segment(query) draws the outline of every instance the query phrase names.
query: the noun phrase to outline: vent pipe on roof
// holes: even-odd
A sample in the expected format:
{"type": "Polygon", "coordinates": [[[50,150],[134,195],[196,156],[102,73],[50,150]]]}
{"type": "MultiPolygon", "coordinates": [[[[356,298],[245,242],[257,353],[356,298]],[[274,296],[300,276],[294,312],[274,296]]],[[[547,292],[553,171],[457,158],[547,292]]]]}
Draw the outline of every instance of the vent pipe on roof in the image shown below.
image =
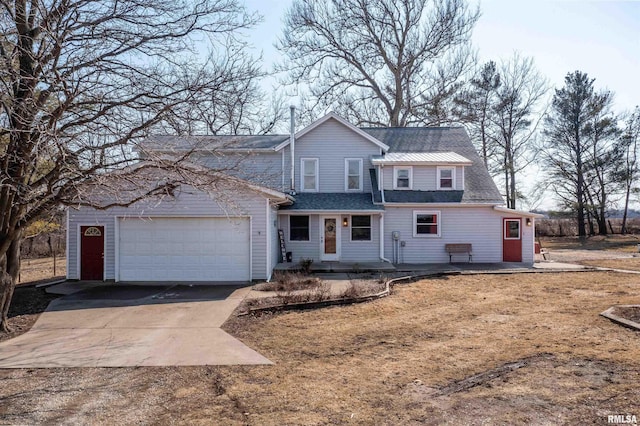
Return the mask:
{"type": "Polygon", "coordinates": [[[290,158],[291,162],[290,179],[290,189],[291,195],[295,195],[295,148],[295,106],[291,104],[290,109],[290,158]]]}

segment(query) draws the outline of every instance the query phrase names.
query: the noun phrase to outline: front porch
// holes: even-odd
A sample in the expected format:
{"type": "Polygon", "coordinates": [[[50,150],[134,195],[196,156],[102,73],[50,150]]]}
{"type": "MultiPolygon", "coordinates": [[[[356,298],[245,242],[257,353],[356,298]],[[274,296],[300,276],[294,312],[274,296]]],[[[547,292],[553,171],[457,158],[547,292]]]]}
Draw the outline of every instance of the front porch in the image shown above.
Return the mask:
{"type": "MultiPolygon", "coordinates": [[[[386,262],[348,262],[326,261],[324,262],[313,262],[310,267],[312,273],[382,272],[393,273],[406,273],[421,274],[455,272],[472,272],[476,271],[489,272],[499,271],[510,272],[537,269],[554,269],[553,265],[549,265],[545,263],[538,263],[534,266],[521,263],[508,262],[498,263],[437,263],[415,264],[393,264],[386,262]]],[[[293,271],[301,269],[300,264],[295,262],[283,263],[279,263],[275,266],[274,271],[293,271]]],[[[567,265],[562,264],[565,269],[567,265]]]]}
{"type": "MultiPolygon", "coordinates": [[[[310,266],[311,273],[324,272],[376,272],[393,272],[397,270],[393,264],[386,262],[349,262],[327,261],[321,262],[313,262],[310,266]]],[[[300,264],[295,262],[288,262],[283,263],[279,263],[274,267],[274,271],[293,271],[301,269],[300,264]]]]}

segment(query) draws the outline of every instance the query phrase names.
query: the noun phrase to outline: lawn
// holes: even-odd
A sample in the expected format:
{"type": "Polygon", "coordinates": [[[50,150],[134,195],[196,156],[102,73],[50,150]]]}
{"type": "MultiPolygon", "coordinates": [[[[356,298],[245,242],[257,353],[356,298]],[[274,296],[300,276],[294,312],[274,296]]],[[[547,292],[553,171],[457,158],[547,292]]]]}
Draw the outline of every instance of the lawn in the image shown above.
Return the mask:
{"type": "Polygon", "coordinates": [[[396,286],[391,297],[359,305],[231,319],[225,326],[227,330],[276,363],[272,366],[92,369],[0,370],[0,418],[7,423],[29,424],[42,423],[93,424],[134,423],[231,424],[270,425],[295,424],[560,424],[607,423],[607,415],[640,413],[640,333],[616,325],[597,315],[613,304],[640,303],[640,279],[636,275],[593,272],[585,273],[457,276],[396,286]]]}

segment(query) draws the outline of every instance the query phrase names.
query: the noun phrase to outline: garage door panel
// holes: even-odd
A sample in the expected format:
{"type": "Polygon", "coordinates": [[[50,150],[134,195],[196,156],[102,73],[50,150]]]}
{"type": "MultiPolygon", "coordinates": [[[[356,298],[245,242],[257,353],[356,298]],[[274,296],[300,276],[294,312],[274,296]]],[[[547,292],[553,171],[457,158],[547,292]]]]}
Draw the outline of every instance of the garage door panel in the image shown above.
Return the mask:
{"type": "Polygon", "coordinates": [[[199,281],[245,281],[250,279],[249,219],[205,218],[155,218],[151,220],[133,219],[120,220],[119,265],[119,279],[126,281],[178,281],[182,280],[199,281]]]}

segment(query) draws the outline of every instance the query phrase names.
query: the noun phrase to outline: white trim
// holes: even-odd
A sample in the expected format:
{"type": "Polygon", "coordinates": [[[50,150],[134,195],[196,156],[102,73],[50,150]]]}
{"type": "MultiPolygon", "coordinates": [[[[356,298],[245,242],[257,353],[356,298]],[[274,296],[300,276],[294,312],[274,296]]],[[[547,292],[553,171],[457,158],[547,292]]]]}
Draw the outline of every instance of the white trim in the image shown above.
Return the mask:
{"type": "Polygon", "coordinates": [[[114,264],[114,281],[119,283],[119,270],[120,266],[119,261],[120,243],[120,229],[118,217],[114,215],[114,257],[115,255],[114,264]]]}
{"type": "Polygon", "coordinates": [[[344,186],[345,192],[355,193],[363,192],[363,158],[345,158],[344,161],[345,170],[344,171],[344,186]],[[349,178],[349,161],[357,161],[359,170],[359,188],[353,189],[348,188],[349,178]]]}
{"type": "Polygon", "coordinates": [[[268,199],[266,199],[266,212],[265,221],[266,227],[265,225],[266,253],[265,269],[267,281],[271,279],[270,272],[272,259],[271,258],[271,235],[272,226],[270,214],[270,204],[268,199]]]}
{"type": "Polygon", "coordinates": [[[385,207],[412,207],[421,208],[459,208],[490,207],[495,208],[497,203],[454,203],[456,202],[448,203],[401,203],[385,202],[385,207]]]}
{"type": "Polygon", "coordinates": [[[442,220],[441,211],[437,210],[413,210],[413,216],[412,229],[414,238],[441,238],[442,220]],[[437,219],[436,223],[437,229],[437,234],[417,234],[417,215],[436,215],[437,219]]]}
{"type": "Polygon", "coordinates": [[[503,239],[513,241],[522,239],[522,222],[521,218],[503,218],[503,239]],[[518,229],[518,237],[507,237],[507,223],[510,222],[516,222],[519,224],[518,229]]]}
{"type": "Polygon", "coordinates": [[[281,163],[281,187],[282,191],[286,191],[287,190],[285,186],[285,151],[282,151],[282,153],[281,158],[282,156],[281,163]]]}
{"type": "MultiPolygon", "coordinates": [[[[390,147],[347,121],[333,112],[330,112],[324,116],[299,131],[295,135],[295,139],[298,139],[330,119],[334,119],[346,127],[379,147],[384,151],[388,151],[390,147]]],[[[287,140],[276,146],[274,150],[278,151],[288,145],[289,141],[287,140]]]]}
{"type": "Polygon", "coordinates": [[[252,216],[249,216],[249,282],[253,282],[253,266],[254,268],[253,259],[253,223],[252,216]]]}
{"type": "MultiPolygon", "coordinates": [[[[362,243],[371,243],[373,240],[373,222],[371,214],[349,214],[349,224],[348,228],[349,234],[349,242],[357,244],[362,243]],[[370,228],[370,239],[366,240],[353,240],[352,236],[353,222],[353,216],[365,216],[369,217],[370,221],[369,230],[370,228]]],[[[364,228],[363,226],[359,228],[364,228]]]]}
{"type": "Polygon", "coordinates": [[[300,170],[299,174],[300,178],[300,192],[319,192],[319,184],[320,180],[319,175],[319,159],[316,157],[301,157],[300,160],[300,170]],[[315,189],[305,189],[304,183],[305,173],[304,161],[315,161],[315,189]]]}
{"type": "Polygon", "coordinates": [[[363,215],[368,214],[381,214],[385,212],[382,210],[279,210],[278,213],[279,216],[309,215],[318,215],[345,214],[359,214],[363,215]]]}
{"type": "Polygon", "coordinates": [[[464,192],[465,186],[465,167],[461,167],[461,186],[460,190],[463,190],[464,192]]]}
{"type": "Polygon", "coordinates": [[[494,210],[495,210],[502,213],[512,214],[518,216],[528,217],[535,218],[544,218],[544,215],[536,213],[519,210],[512,209],[502,206],[494,206],[494,210]]]}
{"type": "Polygon", "coordinates": [[[396,190],[412,190],[413,184],[413,167],[411,166],[394,166],[393,169],[393,189],[396,190]],[[408,175],[409,185],[408,187],[398,187],[397,185],[398,171],[400,171],[401,170],[407,170],[409,171],[408,175]]]}
{"type": "Polygon", "coordinates": [[[102,281],[106,281],[107,261],[107,228],[105,223],[99,222],[89,223],[83,222],[76,224],[77,240],[77,260],[76,271],[78,280],[82,280],[81,275],[81,236],[82,238],[81,227],[84,226],[99,226],[103,227],[103,274],[102,281]]]}
{"type": "Polygon", "coordinates": [[[341,217],[338,213],[338,215],[330,215],[320,216],[319,224],[320,257],[320,261],[339,261],[341,254],[341,217]],[[326,254],[324,249],[325,249],[324,239],[325,237],[325,228],[324,223],[325,219],[335,219],[336,227],[335,231],[336,237],[336,254],[326,254]]]}
{"type": "MultiPolygon", "coordinates": [[[[69,231],[69,224],[70,220],[69,207],[67,207],[66,210],[66,225],[65,232],[66,236],[65,249],[65,255],[66,259],[65,263],[66,267],[66,279],[70,279],[69,275],[70,271],[69,264],[69,248],[70,244],[69,243],[70,241],[69,236],[70,238],[69,231]]],[[[75,250],[78,250],[77,246],[75,250]]]]}
{"type": "Polygon", "coordinates": [[[456,167],[452,166],[438,166],[437,169],[436,180],[437,190],[455,190],[456,188],[456,167]],[[445,188],[441,187],[441,172],[445,170],[450,170],[451,174],[452,184],[450,188],[445,188]]]}

